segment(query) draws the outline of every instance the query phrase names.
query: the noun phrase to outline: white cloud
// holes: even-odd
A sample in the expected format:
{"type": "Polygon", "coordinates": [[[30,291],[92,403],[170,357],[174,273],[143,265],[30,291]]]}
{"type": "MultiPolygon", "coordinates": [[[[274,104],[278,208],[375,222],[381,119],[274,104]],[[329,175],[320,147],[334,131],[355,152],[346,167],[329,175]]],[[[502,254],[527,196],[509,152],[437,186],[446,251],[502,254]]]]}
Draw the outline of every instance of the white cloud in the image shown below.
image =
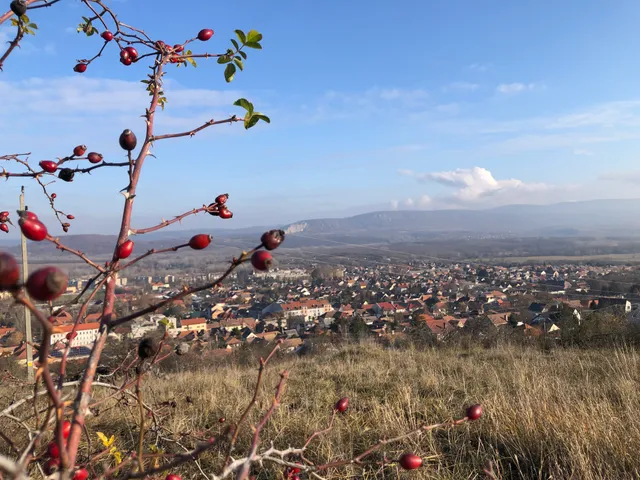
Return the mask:
{"type": "Polygon", "coordinates": [[[475,203],[491,197],[491,202],[510,203],[533,193],[548,190],[550,186],[540,183],[526,183],[517,179],[506,179],[502,180],[496,179],[490,171],[481,167],[474,167],[469,169],[458,169],[450,171],[419,173],[408,170],[398,170],[401,175],[412,177],[421,182],[434,182],[454,189],[453,193],[442,198],[434,199],[427,197],[421,202],[421,206],[429,205],[434,200],[449,202],[452,200],[459,204],[475,203]]]}
{"type": "Polygon", "coordinates": [[[450,91],[469,92],[477,90],[479,88],[479,84],[467,82],[460,81],[456,82],[453,82],[442,88],[445,91],[450,91]]]}
{"type": "Polygon", "coordinates": [[[540,88],[540,84],[532,83],[525,84],[516,82],[517,83],[501,84],[496,87],[496,92],[507,95],[513,95],[528,91],[534,90],[540,88]]]}
{"type": "Polygon", "coordinates": [[[624,183],[628,183],[636,185],[640,184],[640,170],[632,170],[628,171],[620,171],[606,172],[599,175],[598,178],[599,180],[609,182],[624,183]]]}
{"type": "Polygon", "coordinates": [[[481,72],[485,72],[490,69],[492,65],[489,63],[473,63],[467,66],[467,68],[472,71],[481,72]]]}
{"type": "Polygon", "coordinates": [[[435,108],[436,111],[442,113],[451,115],[455,115],[459,113],[460,111],[460,106],[456,103],[448,103],[450,104],[445,104],[437,105],[435,108]]]}
{"type": "Polygon", "coordinates": [[[588,150],[582,149],[575,149],[573,152],[574,155],[579,156],[594,156],[594,153],[588,150]]]}

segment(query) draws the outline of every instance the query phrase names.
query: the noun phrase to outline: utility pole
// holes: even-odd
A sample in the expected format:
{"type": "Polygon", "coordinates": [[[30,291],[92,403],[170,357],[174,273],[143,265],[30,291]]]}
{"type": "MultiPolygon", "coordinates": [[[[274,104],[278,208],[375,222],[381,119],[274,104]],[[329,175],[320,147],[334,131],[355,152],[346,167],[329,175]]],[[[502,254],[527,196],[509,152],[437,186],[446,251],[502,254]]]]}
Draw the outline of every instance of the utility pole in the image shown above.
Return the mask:
{"type": "MultiPolygon", "coordinates": [[[[31,311],[24,305],[25,330],[26,340],[27,368],[28,381],[34,381],[33,360],[32,340],[31,317],[31,311]]],[[[23,283],[26,284],[28,277],[28,267],[27,246],[26,237],[21,234],[22,266],[23,283]]],[[[21,187],[20,202],[20,211],[25,210],[24,190],[24,186],[21,187]]]]}

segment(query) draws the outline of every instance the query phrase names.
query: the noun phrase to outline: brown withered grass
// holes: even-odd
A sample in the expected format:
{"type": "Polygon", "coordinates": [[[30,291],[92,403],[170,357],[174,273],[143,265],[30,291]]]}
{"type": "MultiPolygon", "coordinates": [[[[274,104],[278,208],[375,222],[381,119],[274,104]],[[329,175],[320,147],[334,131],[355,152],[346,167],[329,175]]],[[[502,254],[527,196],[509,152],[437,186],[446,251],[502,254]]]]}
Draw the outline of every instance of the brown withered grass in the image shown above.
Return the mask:
{"type": "MultiPolygon", "coordinates": [[[[640,479],[640,353],[632,350],[585,351],[556,349],[546,354],[532,348],[511,347],[487,350],[386,350],[372,344],[347,346],[318,356],[280,359],[267,369],[259,407],[250,418],[254,424],[268,406],[281,370],[288,369],[291,375],[282,402],[263,434],[263,447],[273,443],[276,447],[301,446],[312,431],[324,428],[336,399],[347,395],[351,401],[348,413],[337,418],[333,431],[313,441],[307,457],[320,463],[353,457],[383,437],[392,437],[425,424],[464,416],[464,406],[481,402],[486,413],[480,420],[450,429],[437,431],[387,447],[374,459],[395,459],[405,452],[414,452],[426,460],[419,471],[403,472],[395,465],[363,469],[352,466],[323,473],[323,478],[382,479],[461,479],[484,478],[483,468],[492,460],[497,478],[546,479],[640,479]]],[[[174,433],[160,435],[179,439],[175,434],[208,431],[215,436],[231,421],[237,420],[253,393],[257,371],[256,367],[213,368],[197,372],[184,372],[148,380],[144,395],[149,404],[175,400],[176,405],[156,409],[166,427],[174,433]],[[221,416],[228,420],[222,425],[218,421],[221,416]]],[[[114,434],[120,447],[132,447],[137,439],[137,410],[134,401],[129,407],[107,408],[90,421],[90,430],[114,434]]],[[[258,479],[281,479],[283,467],[266,465],[258,474],[258,479]]],[[[213,472],[221,457],[212,451],[201,458],[203,472],[213,472]]],[[[194,465],[182,469],[183,478],[204,478],[194,465]]],[[[237,451],[246,451],[251,430],[245,427],[237,451]]],[[[182,450],[179,445],[161,439],[157,445],[175,453],[182,450]]],[[[178,441],[187,448],[193,447],[187,435],[178,441]]],[[[150,432],[147,437],[152,444],[157,436],[150,432]]]]}

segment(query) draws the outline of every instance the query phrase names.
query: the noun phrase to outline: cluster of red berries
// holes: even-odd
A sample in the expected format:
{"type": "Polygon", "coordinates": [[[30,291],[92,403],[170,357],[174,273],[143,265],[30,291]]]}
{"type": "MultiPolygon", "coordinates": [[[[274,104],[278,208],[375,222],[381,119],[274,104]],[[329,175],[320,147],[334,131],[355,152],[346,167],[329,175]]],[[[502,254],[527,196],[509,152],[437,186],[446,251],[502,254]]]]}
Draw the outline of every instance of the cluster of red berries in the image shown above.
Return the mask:
{"type": "Polygon", "coordinates": [[[265,232],[261,237],[261,247],[265,247],[265,250],[257,250],[252,254],[251,259],[252,266],[259,271],[264,271],[269,270],[273,263],[273,258],[269,251],[276,249],[285,240],[285,232],[279,229],[275,229],[265,232]]]}
{"type": "Polygon", "coordinates": [[[207,211],[210,215],[214,216],[218,216],[223,219],[230,219],[233,217],[233,213],[227,207],[226,203],[229,197],[229,193],[224,193],[226,194],[221,194],[216,197],[213,203],[209,204],[207,211]]]}
{"type": "MultiPolygon", "coordinates": [[[[123,65],[128,66],[137,61],[139,57],[137,49],[130,45],[120,50],[120,61],[123,65]]],[[[177,44],[172,47],[165,44],[165,42],[158,40],[155,44],[156,48],[161,53],[164,51],[174,52],[178,54],[183,52],[184,46],[180,44],[177,44]]],[[[208,41],[214,35],[214,31],[211,29],[203,29],[198,32],[197,39],[201,41],[208,41]]],[[[87,61],[81,61],[74,66],[73,70],[77,73],[85,73],[89,65],[87,61]]],[[[114,34],[108,30],[104,30],[100,35],[103,40],[107,43],[111,42],[114,38],[114,34]]],[[[177,63],[178,59],[175,57],[170,59],[172,63],[177,63]]],[[[13,4],[21,0],[14,0],[13,4]]]]}
{"type": "Polygon", "coordinates": [[[7,224],[12,224],[9,218],[9,212],[7,211],[3,211],[1,212],[0,213],[0,231],[7,233],[9,232],[9,228],[7,224]]]}
{"type": "MultiPolygon", "coordinates": [[[[66,274],[57,268],[51,266],[38,269],[30,274],[25,285],[27,291],[32,298],[39,301],[50,301],[56,299],[66,291],[68,284],[68,278],[66,274]]],[[[4,252],[0,252],[0,291],[5,290],[17,289],[20,275],[20,270],[17,262],[14,257],[9,254],[4,252]]]]}
{"type": "MultiPolygon", "coordinates": [[[[60,452],[58,444],[53,440],[47,447],[46,455],[49,458],[42,468],[47,475],[51,475],[58,471],[60,464],[60,452]]],[[[72,480],[87,480],[89,473],[86,468],[78,468],[73,475],[72,480]]],[[[62,432],[65,444],[71,430],[71,424],[69,421],[65,421],[62,428],[62,432]]]]}

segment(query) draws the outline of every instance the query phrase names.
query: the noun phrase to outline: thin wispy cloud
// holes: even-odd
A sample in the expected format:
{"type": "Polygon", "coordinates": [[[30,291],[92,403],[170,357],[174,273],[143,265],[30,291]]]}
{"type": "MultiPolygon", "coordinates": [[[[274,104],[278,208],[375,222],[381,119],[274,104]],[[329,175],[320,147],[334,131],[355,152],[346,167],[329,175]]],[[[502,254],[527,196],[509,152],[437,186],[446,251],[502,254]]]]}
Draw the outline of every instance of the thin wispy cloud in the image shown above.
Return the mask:
{"type": "Polygon", "coordinates": [[[448,92],[472,92],[477,90],[480,86],[479,84],[468,82],[461,81],[457,81],[449,84],[443,87],[443,91],[448,92]]]}
{"type": "Polygon", "coordinates": [[[515,82],[513,83],[505,83],[501,84],[496,87],[496,91],[501,94],[508,95],[514,95],[533,90],[539,89],[542,87],[536,83],[523,83],[515,82]]]}
{"type": "Polygon", "coordinates": [[[493,66],[489,63],[473,63],[467,66],[468,70],[469,70],[482,73],[487,71],[493,66]]]}

